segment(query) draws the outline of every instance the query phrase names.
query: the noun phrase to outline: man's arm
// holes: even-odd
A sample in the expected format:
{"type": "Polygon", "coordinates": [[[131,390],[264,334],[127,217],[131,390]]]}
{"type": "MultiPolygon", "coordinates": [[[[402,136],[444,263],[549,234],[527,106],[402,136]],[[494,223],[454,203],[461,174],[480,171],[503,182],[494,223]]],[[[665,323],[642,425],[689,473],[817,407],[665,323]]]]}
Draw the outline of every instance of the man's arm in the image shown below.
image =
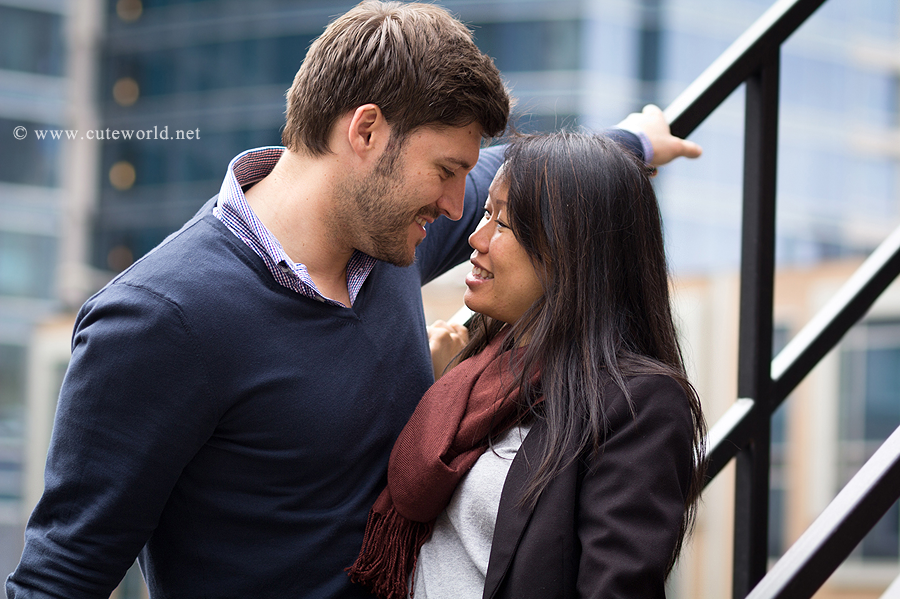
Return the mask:
{"type": "Polygon", "coordinates": [[[653,104],[644,107],[641,113],[631,113],[615,127],[638,135],[642,133],[648,140],[652,148],[651,156],[644,155],[644,161],[648,164],[655,167],[664,165],[679,157],[696,158],[702,154],[702,148],[696,143],[673,136],[662,110],[653,104]]]}
{"type": "Polygon", "coordinates": [[[177,307],[152,292],[118,283],[89,301],[82,310],[74,333],[72,358],[61,392],[45,474],[45,491],[27,526],[25,547],[18,567],[6,583],[9,598],[91,598],[108,597],[151,535],[181,471],[209,435],[214,417],[210,412],[208,378],[195,342],[177,307]]]}

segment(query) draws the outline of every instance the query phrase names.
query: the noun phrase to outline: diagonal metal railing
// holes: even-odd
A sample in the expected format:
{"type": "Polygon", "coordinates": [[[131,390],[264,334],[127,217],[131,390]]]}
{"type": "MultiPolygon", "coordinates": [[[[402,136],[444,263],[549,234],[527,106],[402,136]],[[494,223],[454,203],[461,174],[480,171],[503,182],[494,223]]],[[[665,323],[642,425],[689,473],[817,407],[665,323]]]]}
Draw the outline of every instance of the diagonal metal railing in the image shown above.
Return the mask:
{"type": "Polygon", "coordinates": [[[761,17],[664,111],[674,134],[685,138],[742,84],[746,84],[745,135],[738,382],[738,400],[711,429],[708,440],[708,470],[710,479],[717,475],[731,459],[736,459],[734,554],[732,594],[735,599],[751,596],[755,599],[782,597],[800,598],[812,596],[900,495],[900,434],[895,433],[870,460],[807,532],[766,575],[771,423],[772,413],[795,387],[865,313],[900,272],[900,228],[882,243],[825,308],[772,360],[775,223],[780,47],[826,0],[779,0],[761,17]]]}
{"type": "Polygon", "coordinates": [[[794,599],[812,596],[879,520],[897,498],[900,487],[900,427],[888,438],[816,520],[790,548],[748,595],[748,599],[794,599]]]}
{"type": "MultiPolygon", "coordinates": [[[[878,247],[824,308],[772,359],[775,228],[780,56],[781,45],[827,0],[778,0],[664,111],[674,135],[687,137],[741,85],[746,85],[738,383],[738,399],[710,430],[707,441],[708,478],[713,479],[734,458],[736,463],[734,545],[732,594],[734,599],[801,599],[811,597],[900,496],[900,428],[886,441],[799,540],[785,554],[767,575],[767,551],[771,418],[776,408],[866,312],[900,273],[900,227],[878,247]]],[[[450,320],[462,323],[472,314],[465,306],[450,320]]]]}

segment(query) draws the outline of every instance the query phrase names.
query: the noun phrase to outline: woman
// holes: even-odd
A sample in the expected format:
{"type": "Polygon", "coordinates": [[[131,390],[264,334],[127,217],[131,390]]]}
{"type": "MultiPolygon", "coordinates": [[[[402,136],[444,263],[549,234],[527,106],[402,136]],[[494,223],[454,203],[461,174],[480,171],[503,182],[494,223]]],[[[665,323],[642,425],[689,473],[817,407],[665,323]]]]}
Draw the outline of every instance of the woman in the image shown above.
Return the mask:
{"type": "Polygon", "coordinates": [[[395,445],[389,465],[388,485],[371,512],[361,555],[349,574],[381,597],[451,598],[664,597],[664,584],[692,523],[702,481],[704,423],[698,397],[686,378],[671,312],[659,210],[646,168],[607,138],[573,133],[518,138],[508,147],[505,163],[492,184],[483,222],[471,237],[473,270],[466,278],[465,304],[475,311],[471,337],[456,366],[437,381],[423,399],[395,445]]]}

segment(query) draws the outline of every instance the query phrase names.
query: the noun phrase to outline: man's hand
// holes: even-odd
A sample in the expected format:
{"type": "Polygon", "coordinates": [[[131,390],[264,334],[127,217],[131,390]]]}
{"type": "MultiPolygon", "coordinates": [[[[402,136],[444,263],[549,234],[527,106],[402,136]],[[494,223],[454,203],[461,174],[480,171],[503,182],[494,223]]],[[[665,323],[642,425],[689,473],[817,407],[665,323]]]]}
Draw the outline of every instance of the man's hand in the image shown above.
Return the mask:
{"type": "Polygon", "coordinates": [[[641,113],[631,113],[621,122],[616,127],[634,132],[641,131],[647,135],[653,147],[653,157],[649,165],[656,167],[664,165],[678,157],[696,158],[701,155],[702,149],[698,144],[676,137],[671,134],[669,125],[666,121],[662,110],[653,104],[644,107],[641,113]]]}
{"type": "Polygon", "coordinates": [[[463,348],[469,340],[468,330],[465,326],[458,324],[452,324],[439,320],[427,327],[430,349],[432,358],[435,380],[439,379],[451,362],[463,348]]]}

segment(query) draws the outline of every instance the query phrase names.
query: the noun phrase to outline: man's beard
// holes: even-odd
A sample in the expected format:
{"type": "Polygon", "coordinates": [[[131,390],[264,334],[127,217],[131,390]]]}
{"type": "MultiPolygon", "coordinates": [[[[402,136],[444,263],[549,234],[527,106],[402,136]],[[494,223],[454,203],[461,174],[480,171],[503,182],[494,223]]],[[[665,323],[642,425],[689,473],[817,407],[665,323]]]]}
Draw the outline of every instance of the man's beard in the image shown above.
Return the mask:
{"type": "Polygon", "coordinates": [[[438,216],[435,209],[427,207],[398,214],[398,209],[406,192],[398,158],[399,145],[387,150],[369,177],[344,182],[337,191],[345,198],[344,207],[353,212],[354,248],[380,260],[402,267],[411,265],[415,259],[415,251],[409,248],[409,236],[410,226],[418,215],[428,216],[434,221],[438,216]]]}

